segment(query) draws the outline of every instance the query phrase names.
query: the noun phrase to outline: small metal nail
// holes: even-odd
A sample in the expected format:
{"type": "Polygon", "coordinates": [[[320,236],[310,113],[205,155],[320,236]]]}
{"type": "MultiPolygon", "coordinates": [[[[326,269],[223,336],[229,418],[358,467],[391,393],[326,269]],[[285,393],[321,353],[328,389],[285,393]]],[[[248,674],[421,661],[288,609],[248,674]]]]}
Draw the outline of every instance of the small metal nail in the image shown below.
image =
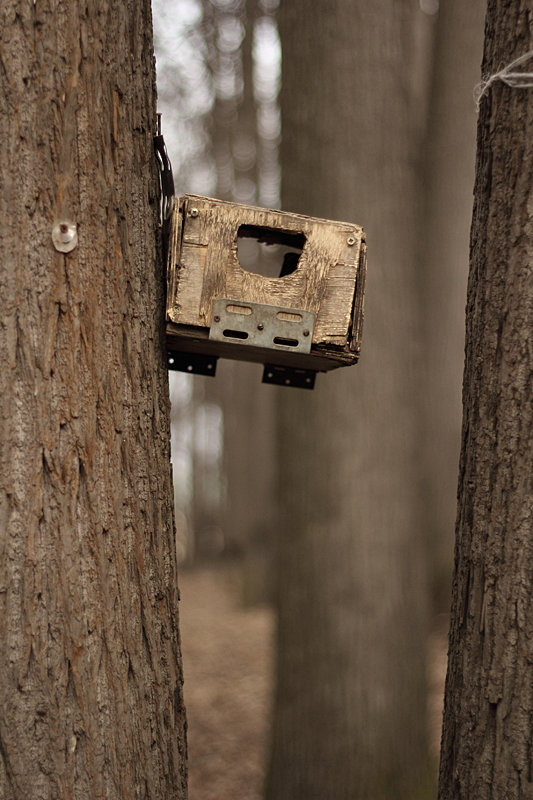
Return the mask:
{"type": "Polygon", "coordinates": [[[213,317],[213,321],[217,323],[220,322],[220,316],[216,315],[213,317]]]}
{"type": "Polygon", "coordinates": [[[353,236],[349,236],[347,239],[347,243],[349,246],[353,246],[354,245],[356,240],[355,239],[353,236]]]}
{"type": "Polygon", "coordinates": [[[308,335],[309,337],[309,330],[305,329],[303,332],[303,336],[307,337],[308,335]]]}
{"type": "Polygon", "coordinates": [[[264,325],[262,324],[258,324],[257,327],[258,330],[260,331],[264,330],[264,325]]]}
{"type": "Polygon", "coordinates": [[[190,211],[190,216],[195,218],[196,217],[199,215],[199,212],[197,208],[193,207],[190,211]]]}

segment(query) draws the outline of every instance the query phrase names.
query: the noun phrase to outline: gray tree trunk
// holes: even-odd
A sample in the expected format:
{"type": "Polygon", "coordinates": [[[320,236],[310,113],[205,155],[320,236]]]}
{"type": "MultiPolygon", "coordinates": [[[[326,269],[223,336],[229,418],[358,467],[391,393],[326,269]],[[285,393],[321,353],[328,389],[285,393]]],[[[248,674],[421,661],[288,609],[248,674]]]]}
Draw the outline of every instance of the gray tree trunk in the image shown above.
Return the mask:
{"type": "Polygon", "coordinates": [[[422,246],[421,276],[426,373],[421,397],[425,430],[424,443],[426,527],[432,562],[432,592],[436,609],[440,611],[449,609],[450,579],[453,562],[453,537],[456,507],[457,466],[459,457],[461,417],[461,379],[464,360],[464,310],[468,269],[468,252],[475,159],[476,115],[472,89],[479,79],[486,0],[447,0],[441,4],[438,15],[424,160],[424,213],[420,230],[422,246]]]}
{"type": "MultiPolygon", "coordinates": [[[[533,617],[532,613],[533,553],[531,541],[533,510],[532,456],[533,424],[531,332],[533,328],[533,237],[531,201],[533,186],[533,89],[515,89],[496,81],[481,100],[467,308],[466,355],[463,390],[463,426],[450,644],[443,733],[439,797],[443,800],[489,799],[522,800],[533,797],[533,617]]],[[[492,75],[514,59],[533,49],[532,1],[503,3],[488,1],[483,72],[492,75]]],[[[531,71],[531,62],[522,68],[531,71]]]]}
{"type": "Polygon", "coordinates": [[[281,4],[280,24],[283,52],[282,111],[282,199],[287,210],[357,222],[367,229],[369,262],[363,354],[359,366],[318,377],[314,394],[287,390],[281,396],[280,442],[280,480],[283,499],[283,522],[278,539],[278,634],[277,685],[267,797],[271,800],[386,800],[420,797],[429,777],[426,725],[425,658],[427,599],[416,456],[417,399],[415,270],[417,203],[416,161],[421,139],[420,97],[414,78],[425,40],[424,18],[415,3],[385,0],[375,3],[335,0],[314,16],[303,1],[281,4]]]}
{"type": "MultiPolygon", "coordinates": [[[[209,396],[219,403],[223,411],[223,461],[226,492],[224,508],[221,513],[226,553],[243,557],[243,599],[247,602],[263,601],[268,593],[269,544],[274,526],[273,465],[275,446],[273,396],[261,383],[261,371],[257,364],[222,361],[218,364],[217,383],[207,387],[209,396]]],[[[218,153],[220,197],[224,196],[224,174],[231,168],[233,180],[228,198],[238,202],[255,203],[258,189],[257,154],[260,146],[257,127],[257,111],[253,81],[253,48],[254,26],[259,13],[257,0],[245,0],[231,11],[243,25],[245,34],[240,49],[240,58],[235,54],[233,66],[242,81],[242,94],[226,101],[217,100],[213,120],[213,148],[218,153]]],[[[220,10],[216,12],[208,2],[205,14],[215,30],[228,16],[220,10]]],[[[223,54],[218,53],[218,58],[213,58],[215,84],[216,69],[221,67],[223,54]]],[[[254,255],[253,251],[249,256],[251,262],[254,255]]]]}
{"type": "Polygon", "coordinates": [[[5,800],[72,798],[185,799],[185,742],[178,629],[178,602],[169,443],[169,407],[163,333],[163,270],[157,231],[157,183],[152,138],[156,121],[150,2],[54,3],[5,0],[1,7],[0,133],[2,189],[0,197],[0,293],[2,308],[0,337],[4,382],[0,408],[0,795],[5,800]],[[78,227],[79,245],[67,255],[55,250],[51,238],[53,222],[70,218],[78,227]]]}

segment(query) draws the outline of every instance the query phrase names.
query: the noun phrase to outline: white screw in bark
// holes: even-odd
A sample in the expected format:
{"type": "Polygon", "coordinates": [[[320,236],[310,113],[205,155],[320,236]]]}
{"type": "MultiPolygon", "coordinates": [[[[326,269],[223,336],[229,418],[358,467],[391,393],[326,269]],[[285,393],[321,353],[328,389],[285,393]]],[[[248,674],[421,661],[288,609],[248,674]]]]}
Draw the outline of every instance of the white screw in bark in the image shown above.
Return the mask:
{"type": "Polygon", "coordinates": [[[77,227],[75,223],[67,220],[60,220],[53,226],[52,233],[52,239],[55,249],[60,252],[65,253],[71,252],[78,245],[77,227]]]}
{"type": "Polygon", "coordinates": [[[351,236],[350,235],[347,239],[347,243],[349,246],[353,246],[355,243],[355,237],[351,236]]]}

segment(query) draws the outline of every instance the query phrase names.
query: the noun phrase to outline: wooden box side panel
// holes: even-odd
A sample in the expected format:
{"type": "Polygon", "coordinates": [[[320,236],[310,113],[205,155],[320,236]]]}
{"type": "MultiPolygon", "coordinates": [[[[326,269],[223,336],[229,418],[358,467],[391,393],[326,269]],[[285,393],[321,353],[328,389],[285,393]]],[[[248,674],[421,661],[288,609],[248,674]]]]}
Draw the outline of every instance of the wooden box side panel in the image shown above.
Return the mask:
{"type": "Polygon", "coordinates": [[[366,241],[364,235],[361,244],[360,257],[355,291],[353,319],[350,346],[350,350],[359,357],[363,333],[364,313],[364,294],[365,288],[367,267],[366,248],[366,241]]]}
{"type": "Polygon", "coordinates": [[[179,324],[210,327],[213,301],[221,297],[250,302],[304,309],[317,314],[313,343],[347,346],[350,340],[355,288],[364,231],[358,226],[315,219],[309,217],[192,196],[185,196],[179,206],[183,223],[181,238],[172,235],[169,251],[169,271],[175,275],[169,281],[168,319],[179,324]],[[241,225],[251,226],[305,235],[306,242],[295,272],[282,278],[267,278],[244,270],[239,262],[237,250],[238,231],[241,225]]]}
{"type": "Polygon", "coordinates": [[[182,198],[177,198],[171,215],[170,228],[167,257],[167,283],[166,306],[167,320],[170,320],[177,309],[175,309],[177,301],[179,271],[177,265],[181,248],[182,226],[182,198]]]}

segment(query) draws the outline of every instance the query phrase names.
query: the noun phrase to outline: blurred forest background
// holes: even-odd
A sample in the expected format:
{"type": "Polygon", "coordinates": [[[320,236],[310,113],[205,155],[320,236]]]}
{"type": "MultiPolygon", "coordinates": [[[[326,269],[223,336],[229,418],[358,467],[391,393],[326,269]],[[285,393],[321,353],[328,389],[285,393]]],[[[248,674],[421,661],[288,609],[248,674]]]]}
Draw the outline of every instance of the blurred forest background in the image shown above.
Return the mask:
{"type": "MultiPolygon", "coordinates": [[[[361,224],[368,234],[368,276],[361,364],[318,377],[315,392],[262,385],[260,366],[221,360],[215,379],[171,372],[172,432],[186,700],[188,709],[191,800],[393,798],[434,797],[453,547],[460,426],[466,284],[474,170],[476,117],[472,91],[480,78],[485,2],[453,0],[335,0],[313,6],[300,0],[153,0],[159,105],[178,195],[188,192],[361,224]]],[[[260,254],[259,247],[238,253],[242,264],[253,272],[259,258],[276,259],[272,248],[260,254]]]]}

